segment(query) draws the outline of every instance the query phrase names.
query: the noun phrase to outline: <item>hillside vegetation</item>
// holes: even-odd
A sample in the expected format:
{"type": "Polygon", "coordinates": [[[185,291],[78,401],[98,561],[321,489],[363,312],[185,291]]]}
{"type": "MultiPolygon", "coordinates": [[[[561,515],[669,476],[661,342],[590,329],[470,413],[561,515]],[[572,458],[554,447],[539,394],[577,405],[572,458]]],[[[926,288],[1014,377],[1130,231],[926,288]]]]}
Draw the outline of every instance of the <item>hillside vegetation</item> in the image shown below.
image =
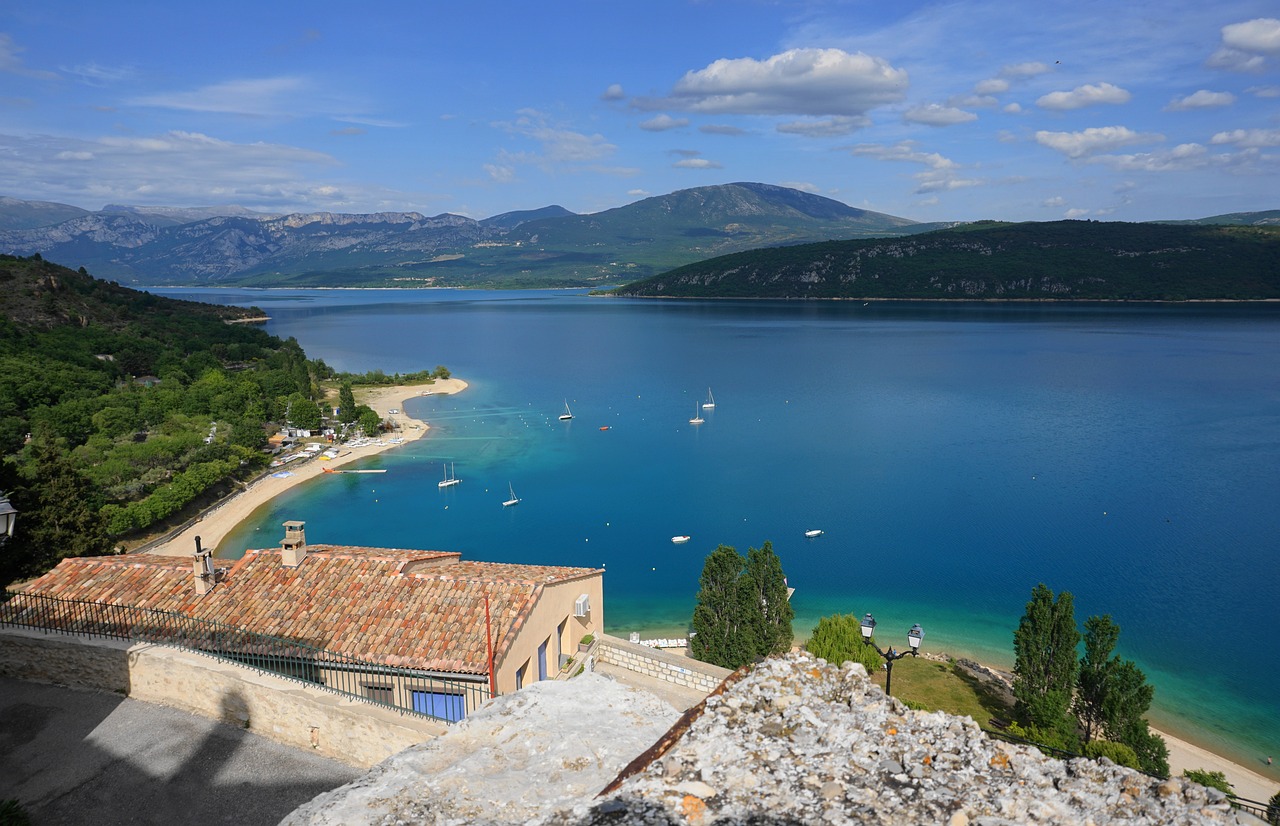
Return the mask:
{"type": "Polygon", "coordinates": [[[229,323],[263,313],[259,311],[166,299],[96,279],[38,258],[0,257],[0,408],[0,486],[20,513],[19,528],[0,556],[0,583],[43,572],[64,556],[106,553],[124,537],[163,522],[202,498],[260,470],[270,458],[262,450],[273,424],[308,413],[319,423],[319,380],[333,374],[322,362],[309,362],[295,340],[282,341],[249,324],[229,323]]]}
{"type": "Polygon", "coordinates": [[[828,242],[739,253],[689,265],[612,291],[625,296],[676,297],[1029,300],[1237,300],[1280,299],[1280,228],[1266,226],[1180,225],[1063,221],[1009,224],[980,222],[904,238],[828,242]]]}

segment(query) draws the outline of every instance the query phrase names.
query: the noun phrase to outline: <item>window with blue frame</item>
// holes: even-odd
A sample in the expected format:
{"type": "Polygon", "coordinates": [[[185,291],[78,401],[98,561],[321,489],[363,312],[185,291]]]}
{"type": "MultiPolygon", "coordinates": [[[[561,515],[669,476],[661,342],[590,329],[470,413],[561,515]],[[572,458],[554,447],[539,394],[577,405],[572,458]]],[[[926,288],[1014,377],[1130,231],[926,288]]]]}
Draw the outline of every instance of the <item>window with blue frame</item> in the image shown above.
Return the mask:
{"type": "Polygon", "coordinates": [[[461,694],[439,691],[411,690],[411,697],[414,711],[452,722],[457,722],[465,717],[466,709],[465,697],[461,694]]]}

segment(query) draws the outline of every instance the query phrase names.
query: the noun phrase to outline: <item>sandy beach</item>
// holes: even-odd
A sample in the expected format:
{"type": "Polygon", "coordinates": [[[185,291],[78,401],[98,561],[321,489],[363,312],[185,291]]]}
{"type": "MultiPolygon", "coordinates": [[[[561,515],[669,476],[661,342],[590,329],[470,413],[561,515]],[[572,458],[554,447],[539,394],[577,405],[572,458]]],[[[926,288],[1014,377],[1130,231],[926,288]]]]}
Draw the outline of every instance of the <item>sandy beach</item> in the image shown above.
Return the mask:
{"type": "Polygon", "coordinates": [[[149,554],[184,556],[194,553],[195,537],[200,536],[203,549],[212,549],[218,557],[218,544],[238,525],[246,519],[259,507],[284,491],[322,474],[325,468],[335,469],[423,437],[429,428],[428,424],[405,413],[404,405],[407,400],[425,394],[453,394],[467,388],[466,381],[450,378],[423,385],[407,385],[356,389],[357,402],[368,405],[396,428],[380,440],[382,444],[369,444],[358,447],[339,446],[339,454],[335,459],[324,460],[318,457],[292,462],[257,480],[245,490],[223,501],[203,514],[192,524],[162,544],[148,549],[149,554]],[[401,441],[391,444],[393,438],[401,441]]]}

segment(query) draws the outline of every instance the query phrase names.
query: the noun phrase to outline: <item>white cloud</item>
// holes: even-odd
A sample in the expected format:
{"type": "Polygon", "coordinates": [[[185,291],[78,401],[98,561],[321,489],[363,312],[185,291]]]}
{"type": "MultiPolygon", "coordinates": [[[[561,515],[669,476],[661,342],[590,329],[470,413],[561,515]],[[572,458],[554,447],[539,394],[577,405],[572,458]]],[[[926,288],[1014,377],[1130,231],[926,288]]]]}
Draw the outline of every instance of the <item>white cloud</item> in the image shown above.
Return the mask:
{"type": "Polygon", "coordinates": [[[1130,145],[1157,142],[1165,139],[1161,134],[1139,133],[1122,126],[1110,126],[1089,128],[1079,132],[1063,132],[1039,131],[1035,133],[1035,140],[1042,145],[1060,152],[1073,159],[1100,152],[1104,152],[1130,145]]]}
{"type": "Polygon", "coordinates": [[[516,173],[514,167],[507,165],[486,163],[482,167],[491,180],[498,183],[509,183],[516,180],[516,173]]]}
{"type": "Polygon", "coordinates": [[[895,68],[881,58],[831,49],[793,49],[760,61],[752,58],[720,59],[702,69],[686,73],[676,84],[668,97],[657,100],[635,100],[635,105],[647,109],[669,108],[686,111],[763,115],[804,115],[818,117],[834,115],[857,117],[876,107],[900,101],[909,85],[906,70],[895,68]]]}
{"type": "Polygon", "coordinates": [[[705,134],[710,134],[728,136],[738,136],[745,135],[746,131],[736,126],[721,124],[708,124],[699,127],[697,130],[705,134]]]}
{"type": "Polygon", "coordinates": [[[31,69],[26,66],[20,56],[25,49],[14,42],[10,35],[0,32],[0,71],[27,77],[39,79],[55,79],[59,76],[53,72],[31,69]]]}
{"type": "Polygon", "coordinates": [[[1124,104],[1132,98],[1129,92],[1112,84],[1104,82],[1096,85],[1086,84],[1069,91],[1055,91],[1041,97],[1035,102],[1042,108],[1057,110],[1071,110],[1097,104],[1124,104]]]}
{"type": "Polygon", "coordinates": [[[1234,103],[1236,99],[1234,95],[1228,92],[1215,92],[1202,89],[1184,97],[1174,99],[1165,107],[1165,111],[1183,111],[1228,106],[1234,103]]]}
{"type": "Polygon", "coordinates": [[[1016,102],[1011,102],[1001,109],[1006,113],[1013,114],[1018,114],[1023,112],[1022,106],[1016,102]]]}
{"type": "Polygon", "coordinates": [[[1275,98],[1280,98],[1280,86],[1254,86],[1246,89],[1245,91],[1257,97],[1266,99],[1275,98]]]}
{"type": "Polygon", "coordinates": [[[1052,67],[1042,62],[1024,62],[1003,66],[999,73],[999,77],[1014,79],[1023,79],[1032,77],[1052,71],[1052,67]]]}
{"type": "Polygon", "coordinates": [[[1103,155],[1093,159],[1092,162],[1105,164],[1122,171],[1160,172],[1189,170],[1203,167],[1210,164],[1227,165],[1241,159],[1227,155],[1209,156],[1205,147],[1197,143],[1180,144],[1166,151],[1125,155],[1103,155]]]}
{"type": "Polygon", "coordinates": [[[0,135],[0,192],[26,192],[32,180],[41,180],[41,198],[73,203],[198,204],[238,204],[275,209],[334,209],[395,201],[396,209],[406,205],[404,196],[371,187],[343,187],[311,177],[339,165],[331,155],[293,146],[264,143],[232,143],[199,133],[176,131],[141,137],[106,136],[88,140],[46,135],[0,135]]]}
{"type": "Polygon", "coordinates": [[[93,62],[69,67],[60,67],[63,72],[76,78],[87,85],[96,86],[101,86],[125,80],[134,76],[137,72],[131,67],[106,67],[93,62]]]}
{"type": "Polygon", "coordinates": [[[871,119],[864,117],[854,117],[838,116],[817,120],[796,121],[778,124],[775,128],[778,132],[786,134],[795,134],[814,138],[843,136],[871,125],[871,119]]]}
{"type": "Polygon", "coordinates": [[[938,127],[954,125],[973,121],[978,119],[977,115],[958,108],[943,106],[939,104],[928,104],[908,109],[903,116],[904,121],[938,127]]]}
{"type": "Polygon", "coordinates": [[[1248,148],[1259,148],[1280,146],[1280,129],[1239,129],[1216,133],[1211,139],[1210,143],[1216,145],[1232,144],[1248,148]]]}
{"type": "Polygon", "coordinates": [[[625,98],[625,92],[620,84],[614,83],[607,87],[601,95],[601,100],[608,101],[617,101],[625,98]]]}
{"type": "Polygon", "coordinates": [[[953,169],[959,166],[954,162],[937,153],[926,153],[918,150],[915,143],[911,141],[903,141],[893,145],[861,144],[850,148],[850,153],[855,156],[870,157],[881,160],[919,163],[934,169],[953,169]]]}
{"type": "Polygon", "coordinates": [[[981,81],[975,85],[973,89],[974,93],[981,95],[989,95],[1000,94],[1008,91],[1010,87],[1009,81],[1001,78],[993,78],[981,81]]]}
{"type": "Polygon", "coordinates": [[[601,159],[610,155],[616,150],[616,146],[608,142],[602,135],[580,133],[551,122],[547,115],[531,108],[519,111],[516,121],[496,123],[497,127],[515,135],[535,141],[540,145],[540,151],[533,153],[504,153],[504,158],[512,163],[547,164],[581,164],[601,159]]]}
{"type": "Polygon", "coordinates": [[[821,191],[819,187],[809,182],[781,182],[777,185],[813,194],[817,194],[821,191]]]}
{"type": "Polygon", "coordinates": [[[649,197],[651,193],[643,189],[631,189],[633,190],[628,190],[626,194],[631,197],[638,197],[645,198],[649,197]]]}
{"type": "Polygon", "coordinates": [[[1044,200],[1042,206],[1051,208],[1055,208],[1065,206],[1066,202],[1065,198],[1059,196],[1055,196],[1044,200]]]}
{"type": "Polygon", "coordinates": [[[1261,72],[1265,66],[1266,60],[1262,56],[1228,48],[1221,48],[1214,52],[1206,61],[1206,67],[1239,72],[1261,72]]]}
{"type": "Polygon", "coordinates": [[[128,101],[134,105],[200,112],[260,116],[275,116],[288,115],[296,108],[298,95],[305,90],[306,84],[300,77],[283,76],[279,77],[236,80],[209,85],[192,91],[164,93],[142,96],[128,101]]]}
{"type": "Polygon", "coordinates": [[[674,163],[672,167],[688,169],[720,169],[724,167],[717,162],[702,158],[686,158],[674,163]]]}
{"type": "Polygon", "coordinates": [[[1073,208],[1066,211],[1065,216],[1068,220],[1072,220],[1080,218],[1089,214],[1089,209],[1073,208]]]}
{"type": "Polygon", "coordinates": [[[1270,18],[1258,18],[1253,20],[1224,26],[1221,31],[1223,46],[1245,52],[1273,55],[1280,55],[1280,19],[1270,18]]]}
{"type": "Polygon", "coordinates": [[[659,132],[688,126],[690,122],[687,118],[672,118],[670,115],[662,114],[640,123],[640,128],[647,131],[659,132]]]}

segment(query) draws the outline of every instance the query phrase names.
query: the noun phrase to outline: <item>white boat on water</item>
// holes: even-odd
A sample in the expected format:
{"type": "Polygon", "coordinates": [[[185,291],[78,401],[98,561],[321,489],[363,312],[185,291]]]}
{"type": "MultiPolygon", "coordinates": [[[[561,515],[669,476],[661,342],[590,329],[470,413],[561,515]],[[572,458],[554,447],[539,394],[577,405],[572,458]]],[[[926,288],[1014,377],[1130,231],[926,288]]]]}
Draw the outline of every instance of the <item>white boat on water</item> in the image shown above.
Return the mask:
{"type": "Polygon", "coordinates": [[[708,391],[707,401],[700,406],[704,409],[715,409],[715,401],[709,386],[708,391]]]}
{"type": "Polygon", "coordinates": [[[509,482],[509,490],[510,498],[502,503],[503,507],[513,506],[519,504],[521,500],[515,496],[513,488],[509,482]]]}
{"type": "Polygon", "coordinates": [[[691,537],[687,535],[678,535],[671,538],[672,543],[679,544],[687,543],[691,537]]]}
{"type": "Polygon", "coordinates": [[[689,423],[694,424],[700,424],[705,421],[702,417],[696,405],[695,407],[695,416],[689,420],[689,423]]]}
{"type": "Polygon", "coordinates": [[[458,484],[461,480],[456,477],[456,474],[451,467],[445,469],[445,475],[443,480],[438,483],[438,487],[442,489],[458,484]]]}
{"type": "Polygon", "coordinates": [[[558,417],[561,421],[567,420],[571,420],[573,417],[573,415],[568,404],[566,399],[565,404],[565,412],[558,417]]]}
{"type": "Polygon", "coordinates": [[[804,532],[805,538],[815,538],[823,535],[824,531],[819,529],[811,529],[804,532]]]}

